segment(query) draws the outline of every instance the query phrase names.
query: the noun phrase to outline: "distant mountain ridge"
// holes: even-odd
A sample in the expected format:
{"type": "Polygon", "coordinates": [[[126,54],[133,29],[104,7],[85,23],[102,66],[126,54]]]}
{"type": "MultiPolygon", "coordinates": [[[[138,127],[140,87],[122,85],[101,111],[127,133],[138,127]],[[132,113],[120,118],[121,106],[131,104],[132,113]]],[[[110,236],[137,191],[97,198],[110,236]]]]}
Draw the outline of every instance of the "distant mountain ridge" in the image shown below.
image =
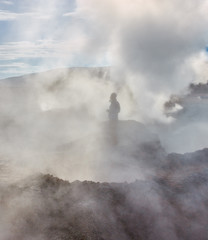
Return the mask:
{"type": "Polygon", "coordinates": [[[35,78],[42,76],[40,75],[46,76],[48,73],[49,75],[54,74],[55,76],[59,75],[62,76],[62,74],[68,74],[68,75],[76,73],[89,73],[93,76],[97,76],[101,78],[105,77],[109,77],[106,75],[110,74],[111,67],[71,67],[69,68],[61,68],[53,69],[45,71],[34,73],[23,75],[12,77],[4,78],[0,79],[0,85],[3,83],[7,83],[7,82],[11,84],[19,81],[23,81],[27,79],[37,79],[35,78]]]}

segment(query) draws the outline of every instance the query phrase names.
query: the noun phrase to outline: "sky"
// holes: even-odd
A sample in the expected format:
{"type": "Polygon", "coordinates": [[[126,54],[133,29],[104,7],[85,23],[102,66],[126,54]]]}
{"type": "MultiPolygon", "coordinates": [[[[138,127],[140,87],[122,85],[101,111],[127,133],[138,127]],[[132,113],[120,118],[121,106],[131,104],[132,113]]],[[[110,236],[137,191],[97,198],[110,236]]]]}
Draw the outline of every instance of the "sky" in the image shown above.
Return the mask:
{"type": "MultiPolygon", "coordinates": [[[[199,25],[201,20],[204,27],[205,22],[203,16],[206,15],[201,9],[206,10],[207,4],[206,0],[194,1],[185,1],[181,4],[176,1],[170,6],[163,1],[160,3],[152,0],[147,4],[139,0],[127,2],[126,0],[119,1],[115,0],[102,2],[93,0],[48,0],[44,1],[40,0],[0,0],[0,79],[13,76],[22,75],[33,72],[41,72],[46,70],[55,68],[95,66],[121,65],[118,59],[128,60],[126,66],[130,69],[138,68],[137,64],[140,64],[141,70],[146,67],[147,61],[156,60],[153,58],[168,57],[166,46],[158,46],[157,42],[163,44],[165,39],[156,37],[155,45],[151,42],[152,34],[163,36],[168,27],[172,24],[178,24],[178,18],[181,22],[181,29],[173,27],[173,32],[168,32],[169,36],[174,38],[174,39],[166,39],[170,44],[168,54],[175,50],[171,45],[176,42],[178,49],[183,48],[182,54],[176,51],[176,55],[182,57],[189,51],[190,47],[206,52],[207,50],[207,42],[199,42],[197,36],[197,42],[184,44],[187,39],[192,36],[195,41],[197,33],[203,37],[204,33],[199,25]],[[130,49],[122,47],[129,43],[135,45],[141,52],[142,58],[142,62],[137,61],[131,62],[131,58],[133,54],[130,49]],[[187,38],[180,39],[180,31],[188,27],[192,30],[187,33],[187,38]],[[131,33],[133,32],[142,33],[144,37],[138,42],[138,36],[131,33]],[[162,16],[165,22],[161,25],[159,16],[162,16]],[[175,33],[179,35],[179,42],[173,40],[175,40],[175,33]],[[150,28],[149,33],[144,31],[144,27],[150,28]],[[151,30],[152,24],[155,29],[155,32],[151,30]],[[198,23],[199,30],[194,29],[198,23]],[[157,17],[156,23],[151,22],[157,17]],[[157,52],[158,47],[163,51],[157,52]],[[193,10],[197,10],[194,17],[193,10]],[[171,8],[172,13],[167,15],[171,8]],[[170,19],[166,22],[168,16],[170,19]],[[147,43],[145,47],[143,43],[147,43]],[[129,63],[133,65],[128,66],[129,63]]],[[[172,71],[171,66],[165,66],[168,74],[172,71]]],[[[159,68],[156,64],[153,68],[159,68]]],[[[137,51],[133,50],[136,55],[137,51]]],[[[156,69],[152,69],[154,73],[156,69]]]]}
{"type": "Polygon", "coordinates": [[[37,0],[33,1],[29,0],[1,0],[0,3],[0,79],[8,77],[22,75],[33,72],[41,72],[49,69],[80,66],[106,65],[105,55],[99,63],[90,58],[86,61],[85,57],[81,53],[84,46],[87,31],[83,20],[80,16],[76,17],[73,14],[76,9],[76,2],[73,0],[46,0],[48,1],[37,0]]]}

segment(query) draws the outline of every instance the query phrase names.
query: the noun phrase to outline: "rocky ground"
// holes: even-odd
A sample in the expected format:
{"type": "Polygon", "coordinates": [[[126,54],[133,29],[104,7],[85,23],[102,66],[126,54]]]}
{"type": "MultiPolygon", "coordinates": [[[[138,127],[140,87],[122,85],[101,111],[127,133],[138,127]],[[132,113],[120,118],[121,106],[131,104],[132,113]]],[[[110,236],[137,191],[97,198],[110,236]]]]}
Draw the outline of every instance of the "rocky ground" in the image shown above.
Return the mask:
{"type": "Polygon", "coordinates": [[[15,184],[5,185],[1,185],[0,200],[0,239],[3,240],[35,240],[130,240],[145,240],[149,239],[160,240],[174,239],[195,240],[203,240],[207,239],[208,233],[208,167],[208,148],[194,153],[181,155],[179,154],[169,154],[165,165],[159,169],[151,179],[143,180],[137,180],[131,183],[104,183],[85,181],[75,181],[71,183],[67,181],[62,180],[51,175],[37,175],[25,179],[15,184]]]}

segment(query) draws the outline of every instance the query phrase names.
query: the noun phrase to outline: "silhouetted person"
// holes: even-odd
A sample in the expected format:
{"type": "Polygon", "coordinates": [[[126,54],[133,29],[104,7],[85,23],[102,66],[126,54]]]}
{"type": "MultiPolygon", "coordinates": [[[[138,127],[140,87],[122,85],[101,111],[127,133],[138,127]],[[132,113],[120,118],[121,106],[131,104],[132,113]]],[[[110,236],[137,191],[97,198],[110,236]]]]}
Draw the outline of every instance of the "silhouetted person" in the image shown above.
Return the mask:
{"type": "Polygon", "coordinates": [[[118,114],[120,111],[120,105],[116,98],[117,98],[117,94],[116,93],[112,93],[110,97],[110,101],[111,103],[109,109],[106,111],[108,111],[109,119],[109,131],[110,141],[113,145],[117,145],[118,141],[118,114]]]}
{"type": "Polygon", "coordinates": [[[118,121],[118,114],[120,111],[120,105],[116,98],[117,98],[117,94],[116,93],[112,93],[110,97],[110,100],[109,101],[111,102],[108,112],[109,116],[109,120],[112,121],[118,121]]]}

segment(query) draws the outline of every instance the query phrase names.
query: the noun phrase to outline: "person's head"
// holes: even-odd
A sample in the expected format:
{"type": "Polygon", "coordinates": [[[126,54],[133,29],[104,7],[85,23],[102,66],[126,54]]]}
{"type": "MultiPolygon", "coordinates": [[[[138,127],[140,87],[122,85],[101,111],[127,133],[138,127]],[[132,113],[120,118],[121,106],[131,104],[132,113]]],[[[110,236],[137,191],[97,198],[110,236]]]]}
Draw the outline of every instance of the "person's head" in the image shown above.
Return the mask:
{"type": "Polygon", "coordinates": [[[117,97],[117,94],[116,93],[112,93],[110,97],[110,101],[115,101],[117,97]]]}

